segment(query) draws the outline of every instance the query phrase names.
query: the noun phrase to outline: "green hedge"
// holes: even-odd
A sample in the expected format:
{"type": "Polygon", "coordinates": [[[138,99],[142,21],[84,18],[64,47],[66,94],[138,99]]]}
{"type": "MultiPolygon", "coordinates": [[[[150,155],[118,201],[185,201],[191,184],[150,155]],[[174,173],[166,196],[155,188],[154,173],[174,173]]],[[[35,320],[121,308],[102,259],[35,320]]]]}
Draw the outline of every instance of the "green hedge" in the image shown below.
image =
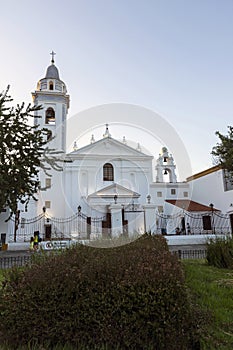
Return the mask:
{"type": "Polygon", "coordinates": [[[231,238],[215,238],[217,239],[210,240],[207,244],[207,257],[208,264],[219,268],[226,268],[233,269],[233,239],[231,238]]]}
{"type": "Polygon", "coordinates": [[[196,337],[195,324],[184,284],[184,276],[179,261],[169,253],[165,239],[160,236],[153,236],[145,235],[133,243],[117,248],[100,249],[84,246],[77,246],[66,251],[36,260],[32,266],[25,269],[12,269],[7,275],[0,297],[0,332],[3,341],[16,346],[30,343],[49,344],[50,349],[57,344],[70,344],[76,348],[99,349],[105,344],[112,349],[195,349],[196,337]]]}

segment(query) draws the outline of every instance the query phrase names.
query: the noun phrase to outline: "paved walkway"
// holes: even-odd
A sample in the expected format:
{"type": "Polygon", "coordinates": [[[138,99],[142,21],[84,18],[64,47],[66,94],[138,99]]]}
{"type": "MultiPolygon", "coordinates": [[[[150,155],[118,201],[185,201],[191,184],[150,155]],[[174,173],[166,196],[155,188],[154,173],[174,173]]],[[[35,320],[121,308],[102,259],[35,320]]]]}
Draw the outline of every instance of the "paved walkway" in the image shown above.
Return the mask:
{"type": "MultiPolygon", "coordinates": [[[[170,251],[185,250],[204,250],[206,245],[206,241],[212,238],[216,238],[217,235],[203,235],[177,236],[173,235],[175,236],[165,236],[166,239],[169,247],[170,251]]],[[[18,243],[9,243],[8,246],[8,250],[6,251],[0,251],[0,257],[15,256],[25,256],[33,254],[29,250],[29,242],[24,242],[20,243],[16,242],[18,243]]],[[[222,234],[221,237],[223,237],[222,234]]]]}

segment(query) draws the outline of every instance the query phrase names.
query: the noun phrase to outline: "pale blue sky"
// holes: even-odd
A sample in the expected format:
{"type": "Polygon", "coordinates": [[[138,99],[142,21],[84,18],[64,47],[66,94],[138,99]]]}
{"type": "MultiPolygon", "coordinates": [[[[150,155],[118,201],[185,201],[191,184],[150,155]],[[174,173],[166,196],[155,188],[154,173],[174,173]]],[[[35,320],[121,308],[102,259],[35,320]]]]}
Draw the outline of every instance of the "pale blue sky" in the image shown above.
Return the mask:
{"type": "MultiPolygon", "coordinates": [[[[27,0],[9,0],[1,3],[0,19],[1,39],[0,72],[0,90],[11,84],[11,93],[16,102],[31,101],[31,92],[35,90],[37,81],[44,76],[50,61],[50,53],[52,49],[57,53],[55,60],[61,78],[67,85],[71,100],[70,116],[87,108],[106,103],[119,102],[135,104],[154,110],[164,117],[176,130],[182,139],[191,159],[194,173],[212,166],[211,150],[218,140],[215,134],[216,129],[226,134],[228,125],[233,125],[233,0],[116,0],[69,0],[60,2],[52,0],[31,1],[27,0]]],[[[154,151],[156,157],[159,150],[154,151]]]]}

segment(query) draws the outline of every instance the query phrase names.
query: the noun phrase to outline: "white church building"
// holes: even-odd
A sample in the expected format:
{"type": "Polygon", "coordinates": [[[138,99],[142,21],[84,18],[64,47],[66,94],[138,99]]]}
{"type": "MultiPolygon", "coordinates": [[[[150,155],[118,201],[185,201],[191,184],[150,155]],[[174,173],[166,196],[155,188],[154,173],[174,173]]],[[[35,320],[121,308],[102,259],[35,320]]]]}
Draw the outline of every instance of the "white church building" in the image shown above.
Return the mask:
{"type": "MultiPolygon", "coordinates": [[[[50,130],[48,147],[59,152],[56,157],[62,159],[60,171],[52,169],[46,173],[41,169],[40,174],[41,189],[37,201],[31,200],[27,213],[20,205],[17,228],[13,219],[6,223],[1,220],[1,234],[6,234],[6,241],[21,240],[27,241],[35,230],[39,230],[44,239],[59,238],[84,238],[115,237],[123,234],[128,235],[139,234],[148,231],[153,233],[172,234],[212,233],[218,230],[232,232],[233,222],[229,217],[227,209],[233,201],[232,194],[232,189],[226,193],[222,184],[222,170],[218,169],[220,173],[213,181],[215,196],[213,200],[214,205],[210,205],[211,181],[204,176],[192,176],[187,181],[177,182],[176,165],[171,153],[164,147],[153,156],[142,152],[139,143],[136,149],[127,144],[124,137],[121,142],[111,134],[111,124],[103,125],[103,137],[97,140],[92,136],[90,142],[85,146],[78,149],[75,143],[72,151],[67,153],[66,145],[67,129],[67,119],[70,101],[65,82],[60,79],[59,72],[52,57],[51,65],[47,69],[45,77],[39,80],[36,90],[32,94],[34,105],[42,105],[42,110],[36,112],[35,122],[41,128],[46,128],[50,130]]],[[[207,172],[205,176],[213,174],[207,172]]],[[[1,213],[2,219],[5,214],[1,213]]]]}

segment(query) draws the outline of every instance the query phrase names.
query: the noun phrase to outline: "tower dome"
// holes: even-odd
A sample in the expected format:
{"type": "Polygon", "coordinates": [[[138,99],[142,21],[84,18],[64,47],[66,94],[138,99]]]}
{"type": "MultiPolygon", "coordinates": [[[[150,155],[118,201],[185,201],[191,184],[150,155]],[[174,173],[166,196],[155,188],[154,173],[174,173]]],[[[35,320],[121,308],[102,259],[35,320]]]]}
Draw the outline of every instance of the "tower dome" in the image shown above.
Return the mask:
{"type": "Polygon", "coordinates": [[[53,62],[47,69],[45,78],[48,79],[55,79],[60,80],[59,75],[58,69],[57,68],[54,64],[53,62]]]}
{"type": "Polygon", "coordinates": [[[37,91],[44,91],[44,92],[48,91],[51,93],[62,93],[66,94],[67,92],[65,83],[61,80],[60,80],[58,68],[55,66],[54,57],[55,53],[52,51],[51,55],[52,55],[51,63],[48,67],[46,71],[46,74],[44,78],[40,79],[37,85],[37,91]]]}

